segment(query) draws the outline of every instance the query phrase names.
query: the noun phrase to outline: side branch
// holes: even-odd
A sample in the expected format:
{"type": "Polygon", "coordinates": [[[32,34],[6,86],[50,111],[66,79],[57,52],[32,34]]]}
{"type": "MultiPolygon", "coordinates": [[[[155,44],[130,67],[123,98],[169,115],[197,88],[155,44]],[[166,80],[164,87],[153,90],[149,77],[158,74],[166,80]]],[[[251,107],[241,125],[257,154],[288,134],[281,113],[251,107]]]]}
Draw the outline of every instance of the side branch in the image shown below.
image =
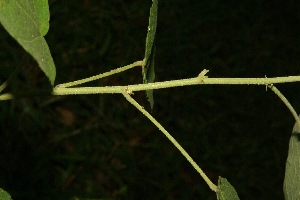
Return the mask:
{"type": "Polygon", "coordinates": [[[273,85],[268,85],[267,87],[271,89],[281,100],[287,107],[293,116],[296,122],[300,127],[300,120],[298,115],[296,111],[290,103],[280,91],[272,84],[273,85]]]}
{"type": "Polygon", "coordinates": [[[88,78],[82,79],[75,81],[70,82],[57,85],[56,87],[59,88],[64,88],[73,86],[82,84],[88,82],[89,82],[100,79],[105,77],[110,76],[114,74],[120,73],[129,69],[131,69],[138,66],[143,66],[144,62],[145,61],[137,61],[133,63],[120,68],[114,69],[108,72],[103,73],[98,75],[93,76],[88,78]]]}
{"type": "Polygon", "coordinates": [[[217,187],[207,176],[199,166],[191,157],[185,150],[176,140],[160,123],[137,102],[127,93],[129,91],[124,90],[122,93],[127,100],[133,105],[143,114],[163,133],[181,153],[190,163],[196,170],[208,185],[210,188],[212,190],[216,192],[217,191],[217,187]]]}
{"type": "Polygon", "coordinates": [[[12,94],[10,93],[7,93],[0,95],[0,101],[6,100],[10,100],[14,98],[12,94]]]}

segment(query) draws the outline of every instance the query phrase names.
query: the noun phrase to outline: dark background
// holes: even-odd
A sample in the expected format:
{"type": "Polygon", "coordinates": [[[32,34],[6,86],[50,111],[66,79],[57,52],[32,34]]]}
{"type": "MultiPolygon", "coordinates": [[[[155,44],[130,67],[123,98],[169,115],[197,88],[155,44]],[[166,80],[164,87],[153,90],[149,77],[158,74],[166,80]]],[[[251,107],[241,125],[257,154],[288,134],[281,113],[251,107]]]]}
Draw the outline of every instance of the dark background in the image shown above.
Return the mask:
{"type": "MultiPolygon", "coordinates": [[[[87,95],[56,97],[46,96],[23,98],[0,102],[0,186],[9,192],[14,199],[153,199],[216,199],[215,193],[211,191],[198,174],[163,134],[119,94],[109,95],[87,95]]],[[[154,91],[155,105],[152,114],[183,146],[212,180],[217,183],[218,176],[226,177],[236,189],[241,199],[283,199],[282,188],[289,138],[295,121],[285,106],[274,93],[263,86],[204,85],[158,90],[154,91]]],[[[188,0],[165,0],[159,2],[156,42],[156,81],[196,77],[204,68],[210,70],[209,77],[266,77],[300,75],[300,13],[300,1],[275,0],[271,2],[260,0],[229,1],[211,0],[204,1],[188,0]]],[[[57,68],[56,84],[76,80],[98,74],[143,59],[144,47],[151,1],[118,0],[114,1],[81,0],[73,1],[50,0],[50,29],[46,37],[57,68]]],[[[33,89],[50,88],[47,79],[37,66],[36,62],[0,27],[0,79],[3,83],[17,66],[21,69],[6,91],[11,92],[22,91],[30,93],[33,89]]],[[[135,69],[87,84],[91,86],[118,85],[142,83],[141,69],[135,69]]],[[[299,92],[299,83],[276,85],[296,109],[300,111],[299,92]]],[[[149,110],[149,106],[143,92],[136,92],[134,98],[149,110]]]]}

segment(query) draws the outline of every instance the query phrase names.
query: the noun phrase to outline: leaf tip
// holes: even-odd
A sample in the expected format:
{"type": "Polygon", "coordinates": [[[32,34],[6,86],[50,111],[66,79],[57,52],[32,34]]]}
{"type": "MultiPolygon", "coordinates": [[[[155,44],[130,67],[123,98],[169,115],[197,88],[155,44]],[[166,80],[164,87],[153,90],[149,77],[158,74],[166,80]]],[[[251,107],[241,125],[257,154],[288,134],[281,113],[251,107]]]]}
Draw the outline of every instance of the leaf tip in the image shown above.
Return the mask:
{"type": "Polygon", "coordinates": [[[220,200],[239,200],[238,194],[237,193],[234,187],[228,182],[226,178],[219,177],[218,183],[217,194],[217,199],[220,200]]]}

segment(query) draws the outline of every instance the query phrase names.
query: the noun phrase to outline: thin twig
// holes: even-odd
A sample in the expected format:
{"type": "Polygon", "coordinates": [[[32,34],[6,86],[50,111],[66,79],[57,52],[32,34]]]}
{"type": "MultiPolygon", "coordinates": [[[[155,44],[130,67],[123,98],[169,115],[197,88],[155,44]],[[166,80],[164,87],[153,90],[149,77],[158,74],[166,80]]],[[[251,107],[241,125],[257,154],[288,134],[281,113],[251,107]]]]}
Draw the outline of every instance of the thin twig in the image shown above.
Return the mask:
{"type": "Polygon", "coordinates": [[[141,112],[161,131],[173,144],[181,153],[191,164],[197,171],[200,175],[203,178],[210,188],[212,190],[216,192],[217,191],[217,187],[206,175],[203,171],[197,164],[189,155],[179,143],[173,137],[158,121],[154,119],[150,113],[149,113],[128,94],[129,93],[133,92],[129,90],[123,90],[122,94],[123,94],[125,98],[141,112]]]}
{"type": "Polygon", "coordinates": [[[281,92],[272,84],[271,85],[267,85],[267,87],[271,89],[281,100],[287,107],[293,116],[296,122],[298,123],[298,124],[300,128],[300,120],[297,113],[293,107],[281,92]]]}
{"type": "Polygon", "coordinates": [[[0,92],[1,92],[7,87],[8,83],[8,81],[5,81],[0,87],[0,92]]]}
{"type": "Polygon", "coordinates": [[[0,101],[5,100],[9,100],[13,99],[13,95],[10,93],[7,93],[0,95],[0,101]]]}
{"type": "Polygon", "coordinates": [[[96,80],[119,73],[135,67],[138,66],[142,66],[144,62],[145,61],[137,61],[133,63],[116,69],[110,70],[112,71],[107,72],[97,75],[87,78],[75,81],[70,82],[57,85],[56,88],[64,88],[73,86],[82,84],[88,82],[90,82],[96,80]]]}

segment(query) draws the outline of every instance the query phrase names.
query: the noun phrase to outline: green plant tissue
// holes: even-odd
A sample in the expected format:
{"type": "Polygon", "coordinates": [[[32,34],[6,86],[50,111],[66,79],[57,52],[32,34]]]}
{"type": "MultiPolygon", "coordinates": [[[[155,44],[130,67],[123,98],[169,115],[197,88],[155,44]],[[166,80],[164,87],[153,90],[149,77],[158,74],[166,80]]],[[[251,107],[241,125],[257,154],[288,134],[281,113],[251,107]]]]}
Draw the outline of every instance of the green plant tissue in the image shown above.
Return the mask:
{"type": "Polygon", "coordinates": [[[284,184],[283,188],[284,192],[285,200],[293,200],[300,199],[300,129],[298,124],[296,123],[294,126],[290,140],[289,145],[288,155],[286,163],[286,168],[285,173],[284,184]]]}

